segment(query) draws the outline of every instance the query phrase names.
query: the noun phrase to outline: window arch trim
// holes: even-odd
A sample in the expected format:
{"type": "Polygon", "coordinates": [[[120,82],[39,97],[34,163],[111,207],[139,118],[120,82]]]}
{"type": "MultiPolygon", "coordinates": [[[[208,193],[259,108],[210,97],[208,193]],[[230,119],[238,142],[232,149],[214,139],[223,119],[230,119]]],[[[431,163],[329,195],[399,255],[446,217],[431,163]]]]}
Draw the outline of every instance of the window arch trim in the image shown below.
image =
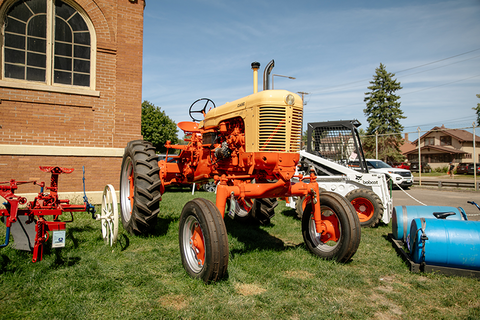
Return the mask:
{"type": "Polygon", "coordinates": [[[95,96],[99,96],[99,92],[95,90],[96,88],[96,72],[97,42],[95,29],[93,23],[84,9],[73,0],[61,0],[65,3],[73,8],[81,16],[87,27],[90,37],[90,86],[69,85],[54,83],[53,78],[54,72],[53,67],[55,38],[54,26],[55,15],[54,17],[54,0],[47,0],[47,74],[45,82],[38,82],[18,79],[6,78],[4,74],[5,70],[5,47],[4,43],[5,35],[5,22],[8,10],[19,0],[6,0],[0,9],[0,15],[1,33],[0,42],[1,46],[0,87],[4,87],[54,92],[77,94],[95,96]]]}

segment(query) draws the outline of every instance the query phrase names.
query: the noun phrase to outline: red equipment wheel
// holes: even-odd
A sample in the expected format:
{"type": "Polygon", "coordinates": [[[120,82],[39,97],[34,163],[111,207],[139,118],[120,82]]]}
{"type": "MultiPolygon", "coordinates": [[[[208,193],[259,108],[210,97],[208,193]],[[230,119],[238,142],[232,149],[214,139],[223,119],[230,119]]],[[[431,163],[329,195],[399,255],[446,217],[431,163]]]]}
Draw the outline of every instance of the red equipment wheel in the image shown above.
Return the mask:
{"type": "Polygon", "coordinates": [[[354,209],[347,199],[340,195],[330,192],[321,192],[319,197],[321,206],[322,219],[327,231],[322,234],[316,233],[315,222],[313,216],[311,202],[307,204],[303,212],[302,223],[302,232],[305,243],[309,250],[314,254],[322,258],[329,260],[335,260],[339,262],[347,262],[354,255],[358,248],[361,236],[361,229],[358,217],[355,213],[354,209]]]}
{"type": "Polygon", "coordinates": [[[161,199],[160,186],[161,182],[159,176],[158,157],[155,153],[155,149],[150,142],[139,140],[128,142],[125,150],[121,167],[120,186],[120,194],[121,216],[122,223],[125,230],[133,234],[143,234],[148,232],[155,226],[156,220],[159,210],[159,203],[161,199]]]}
{"type": "Polygon", "coordinates": [[[383,215],[384,208],[382,203],[380,199],[373,191],[366,189],[355,189],[347,194],[346,198],[351,202],[357,213],[362,227],[373,227],[377,225],[383,215]]]}
{"type": "Polygon", "coordinates": [[[225,225],[222,217],[216,206],[210,201],[202,198],[198,198],[188,202],[184,207],[180,216],[179,229],[179,240],[182,263],[188,274],[193,278],[201,279],[206,283],[218,281],[226,275],[228,263],[228,239],[225,225]]]}

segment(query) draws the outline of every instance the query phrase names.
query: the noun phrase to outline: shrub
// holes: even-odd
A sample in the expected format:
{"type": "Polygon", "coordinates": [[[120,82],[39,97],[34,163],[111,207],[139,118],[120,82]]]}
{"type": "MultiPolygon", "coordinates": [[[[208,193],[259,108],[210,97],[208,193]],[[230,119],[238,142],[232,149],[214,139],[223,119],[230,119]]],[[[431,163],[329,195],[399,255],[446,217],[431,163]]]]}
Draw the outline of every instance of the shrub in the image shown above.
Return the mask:
{"type": "Polygon", "coordinates": [[[442,167],[438,167],[434,169],[434,172],[443,173],[447,173],[448,171],[448,166],[444,166],[442,167]]]}

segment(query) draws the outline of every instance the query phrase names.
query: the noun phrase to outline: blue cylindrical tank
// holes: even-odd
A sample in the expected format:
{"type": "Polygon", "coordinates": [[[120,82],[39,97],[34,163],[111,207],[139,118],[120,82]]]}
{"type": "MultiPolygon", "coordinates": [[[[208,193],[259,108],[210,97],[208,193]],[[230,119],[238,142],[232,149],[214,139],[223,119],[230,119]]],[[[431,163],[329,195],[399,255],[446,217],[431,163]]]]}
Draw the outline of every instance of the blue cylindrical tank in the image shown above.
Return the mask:
{"type": "Polygon", "coordinates": [[[436,218],[432,213],[453,212],[456,214],[454,215],[450,215],[445,219],[450,220],[467,220],[465,212],[462,207],[438,206],[395,206],[392,213],[392,233],[394,239],[406,241],[408,238],[410,227],[412,219],[421,217],[428,218],[436,218]]]}
{"type": "Polygon", "coordinates": [[[469,221],[417,218],[412,220],[409,239],[410,249],[410,254],[414,263],[420,263],[424,262],[429,265],[433,265],[467,269],[480,270],[480,221],[469,221]],[[422,219],[424,222],[424,227],[422,231],[422,219]]]}

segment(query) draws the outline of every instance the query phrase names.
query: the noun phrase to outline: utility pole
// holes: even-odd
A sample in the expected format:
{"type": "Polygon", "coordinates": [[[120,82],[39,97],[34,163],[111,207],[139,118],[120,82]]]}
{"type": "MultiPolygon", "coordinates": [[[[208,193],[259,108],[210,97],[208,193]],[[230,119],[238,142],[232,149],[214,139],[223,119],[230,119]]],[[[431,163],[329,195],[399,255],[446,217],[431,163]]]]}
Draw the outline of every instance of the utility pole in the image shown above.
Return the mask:
{"type": "Polygon", "coordinates": [[[304,96],[310,94],[307,92],[296,92],[301,95],[302,95],[302,101],[304,107],[306,104],[304,101],[304,96]]]}
{"type": "Polygon", "coordinates": [[[473,160],[474,174],[474,178],[475,190],[477,190],[477,159],[478,159],[476,155],[476,144],[475,131],[476,125],[474,121],[473,124],[473,160]]]}
{"type": "MultiPolygon", "coordinates": [[[[307,92],[296,92],[302,96],[302,102],[303,108],[306,104],[304,98],[304,96],[310,94],[307,92]]],[[[301,131],[301,139],[303,136],[303,117],[302,115],[301,131]]]]}
{"type": "Polygon", "coordinates": [[[421,142],[420,127],[417,128],[418,132],[418,150],[419,168],[419,186],[421,186],[421,173],[422,169],[421,154],[421,142]]]}

